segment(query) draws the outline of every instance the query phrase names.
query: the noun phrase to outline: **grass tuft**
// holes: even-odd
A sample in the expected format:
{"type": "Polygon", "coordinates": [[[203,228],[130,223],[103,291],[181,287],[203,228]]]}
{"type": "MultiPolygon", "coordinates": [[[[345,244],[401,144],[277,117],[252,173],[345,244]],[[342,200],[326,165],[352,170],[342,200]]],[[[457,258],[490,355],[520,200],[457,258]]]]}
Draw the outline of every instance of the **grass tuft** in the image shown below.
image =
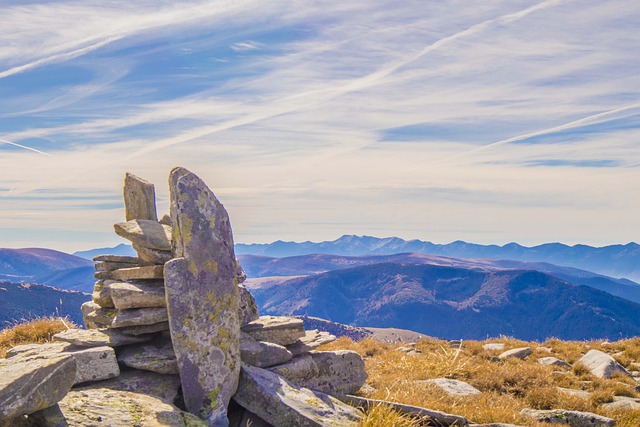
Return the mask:
{"type": "Polygon", "coordinates": [[[16,324],[0,331],[0,357],[5,357],[7,350],[18,345],[34,343],[43,343],[52,341],[53,334],[72,328],[79,327],[67,318],[55,317],[41,317],[35,319],[16,324]]]}

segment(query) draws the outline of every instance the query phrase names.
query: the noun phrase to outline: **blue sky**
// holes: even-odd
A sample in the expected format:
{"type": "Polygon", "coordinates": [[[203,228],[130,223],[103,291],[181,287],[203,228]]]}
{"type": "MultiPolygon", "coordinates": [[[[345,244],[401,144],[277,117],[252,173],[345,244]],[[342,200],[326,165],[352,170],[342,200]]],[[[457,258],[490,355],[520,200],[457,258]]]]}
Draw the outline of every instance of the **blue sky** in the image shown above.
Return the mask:
{"type": "Polygon", "coordinates": [[[159,213],[168,211],[167,177],[171,167],[179,165],[193,170],[209,184],[230,211],[236,242],[269,242],[275,240],[331,240],[348,233],[423,239],[443,243],[459,239],[481,243],[517,242],[529,245],[552,241],[601,245],[640,241],[640,6],[629,1],[380,1],[63,1],[4,1],[0,6],[5,26],[0,43],[0,247],[48,247],[70,251],[120,243],[111,225],[124,219],[120,190],[126,170],[156,183],[159,213]]]}

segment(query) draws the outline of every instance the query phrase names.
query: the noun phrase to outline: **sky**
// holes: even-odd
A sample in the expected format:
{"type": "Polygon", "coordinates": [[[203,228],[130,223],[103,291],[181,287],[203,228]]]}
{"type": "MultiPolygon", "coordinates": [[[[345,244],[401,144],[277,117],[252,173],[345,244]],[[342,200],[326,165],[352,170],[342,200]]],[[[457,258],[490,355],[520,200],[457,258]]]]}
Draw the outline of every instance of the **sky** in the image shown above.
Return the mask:
{"type": "Polygon", "coordinates": [[[606,245],[640,240],[640,6],[629,0],[470,1],[466,0],[379,1],[329,0],[130,1],[4,0],[0,5],[4,25],[0,37],[0,247],[46,247],[70,252],[125,242],[113,233],[113,223],[124,221],[122,183],[127,170],[156,184],[159,215],[168,211],[168,173],[173,166],[185,166],[206,181],[230,213],[236,243],[265,243],[277,240],[333,240],[344,234],[395,236],[447,243],[456,240],[501,244],[514,241],[526,245],[554,242],[606,245]]]}

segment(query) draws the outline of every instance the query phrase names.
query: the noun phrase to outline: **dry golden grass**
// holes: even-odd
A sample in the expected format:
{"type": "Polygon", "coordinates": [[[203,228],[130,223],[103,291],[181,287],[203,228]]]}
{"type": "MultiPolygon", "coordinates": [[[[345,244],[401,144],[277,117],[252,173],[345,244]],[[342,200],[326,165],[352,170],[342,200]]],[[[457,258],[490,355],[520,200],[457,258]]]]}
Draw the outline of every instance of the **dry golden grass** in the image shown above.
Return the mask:
{"type": "MultiPolygon", "coordinates": [[[[464,341],[460,349],[449,347],[447,341],[423,340],[414,346],[421,354],[411,355],[395,349],[406,345],[381,343],[370,339],[354,342],[346,338],[342,338],[325,346],[321,350],[340,349],[354,350],[363,356],[369,377],[367,384],[374,388],[362,395],[370,398],[404,403],[464,416],[478,423],[502,422],[531,427],[543,427],[549,424],[539,423],[520,413],[523,408],[548,409],[563,409],[593,412],[616,419],[618,427],[640,427],[640,411],[611,409],[601,406],[619,396],[640,398],[640,393],[635,391],[636,381],[623,375],[607,380],[596,378],[583,366],[577,364],[572,367],[545,366],[536,362],[539,357],[553,356],[573,364],[590,349],[599,349],[612,355],[627,367],[640,362],[640,337],[608,344],[602,341],[576,342],[551,339],[544,343],[531,343],[505,338],[490,341],[503,343],[506,349],[528,346],[535,350],[526,360],[510,359],[502,361],[495,358],[502,351],[485,349],[481,346],[489,341],[464,341]],[[481,391],[480,395],[464,397],[447,395],[434,385],[419,381],[441,377],[457,379],[467,382],[481,391]],[[590,392],[590,397],[586,398],[563,392],[559,387],[590,392]]],[[[375,413],[368,415],[364,425],[372,427],[394,425],[384,417],[395,415],[387,408],[377,408],[375,413]]]]}
{"type": "Polygon", "coordinates": [[[70,328],[78,327],[68,319],[63,319],[59,317],[42,317],[36,319],[16,324],[13,326],[0,331],[0,357],[5,357],[6,351],[18,345],[33,343],[43,343],[51,341],[54,334],[70,328]]]}

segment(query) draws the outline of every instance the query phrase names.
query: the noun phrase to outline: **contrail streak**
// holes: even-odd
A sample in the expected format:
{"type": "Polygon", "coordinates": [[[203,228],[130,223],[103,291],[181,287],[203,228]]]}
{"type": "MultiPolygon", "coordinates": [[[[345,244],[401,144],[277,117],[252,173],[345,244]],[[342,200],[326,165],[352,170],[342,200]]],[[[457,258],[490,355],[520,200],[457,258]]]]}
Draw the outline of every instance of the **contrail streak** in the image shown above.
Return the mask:
{"type": "Polygon", "coordinates": [[[55,157],[50,154],[44,152],[37,149],[22,145],[17,143],[2,139],[0,139],[0,143],[3,143],[11,145],[31,151],[50,157],[55,157]]]}

